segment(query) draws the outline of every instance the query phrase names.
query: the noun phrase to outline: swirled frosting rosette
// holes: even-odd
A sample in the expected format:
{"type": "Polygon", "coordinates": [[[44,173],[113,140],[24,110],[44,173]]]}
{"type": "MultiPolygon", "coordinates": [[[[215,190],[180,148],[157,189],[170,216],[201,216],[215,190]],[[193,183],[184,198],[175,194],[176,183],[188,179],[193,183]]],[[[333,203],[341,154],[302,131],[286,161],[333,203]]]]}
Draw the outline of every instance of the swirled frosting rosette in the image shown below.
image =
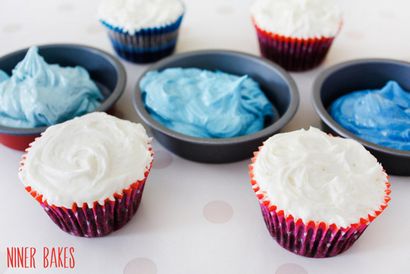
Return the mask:
{"type": "Polygon", "coordinates": [[[38,138],[31,145],[22,159],[19,172],[19,176],[26,189],[41,205],[53,221],[63,230],[76,236],[93,237],[104,236],[126,224],[136,212],[140,203],[146,179],[152,164],[153,154],[150,143],[150,139],[142,125],[119,119],[104,113],[96,112],[50,127],[38,138]]]}
{"type": "Polygon", "coordinates": [[[250,172],[252,187],[259,201],[263,216],[269,232],[281,246],[296,254],[311,257],[327,257],[334,256],[348,249],[359,237],[373,220],[383,212],[390,199],[390,186],[387,176],[382,167],[372,155],[361,145],[356,141],[328,135],[315,128],[274,135],[267,140],[255,155],[250,166],[250,172]]]}

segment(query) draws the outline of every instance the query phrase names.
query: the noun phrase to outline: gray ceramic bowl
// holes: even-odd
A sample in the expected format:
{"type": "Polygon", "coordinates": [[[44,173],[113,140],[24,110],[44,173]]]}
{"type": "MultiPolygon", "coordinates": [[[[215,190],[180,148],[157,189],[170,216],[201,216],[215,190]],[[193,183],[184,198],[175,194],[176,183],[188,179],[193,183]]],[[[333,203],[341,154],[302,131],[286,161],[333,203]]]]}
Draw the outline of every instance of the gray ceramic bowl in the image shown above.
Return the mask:
{"type": "Polygon", "coordinates": [[[410,176],[410,151],[401,151],[385,147],[369,142],[358,137],[341,126],[332,118],[328,112],[329,106],[338,98],[353,91],[368,89],[375,89],[383,87],[388,80],[396,80],[405,90],[410,90],[410,63],[400,61],[384,59],[363,59],[342,63],[331,67],[323,72],[316,80],[314,85],[313,98],[314,107],[322,121],[325,131],[340,136],[357,140],[362,144],[376,157],[386,170],[390,174],[406,176],[410,176]]]}
{"type": "MultiPolygon", "coordinates": [[[[105,98],[102,104],[96,111],[107,111],[111,109],[116,102],[121,96],[125,88],[126,80],[126,74],[123,65],[114,57],[110,54],[101,50],[88,46],[72,44],[51,44],[47,45],[39,46],[39,53],[49,64],[58,64],[62,66],[80,66],[86,69],[89,73],[91,78],[100,88],[105,98]]],[[[24,150],[40,133],[44,131],[47,127],[30,128],[13,128],[0,125],[0,142],[9,147],[20,150],[24,150]]],[[[12,70],[24,57],[28,48],[16,51],[0,58],[0,69],[5,71],[10,75],[12,70]]]]}
{"type": "Polygon", "coordinates": [[[270,61],[251,55],[232,51],[214,50],[183,53],[169,57],[153,65],[149,70],[143,74],[137,83],[133,97],[134,107],[141,118],[150,128],[155,138],[164,146],[171,151],[180,156],[194,161],[210,163],[224,163],[237,161],[252,157],[253,152],[269,137],[278,132],[290,121],[297,111],[299,101],[299,97],[295,83],[288,73],[270,61]],[[248,75],[258,82],[267,97],[279,111],[280,119],[257,133],[240,137],[222,139],[198,138],[187,136],[171,130],[154,120],[147,111],[141,98],[140,81],[148,71],[157,70],[161,71],[171,67],[180,67],[187,68],[192,67],[211,70],[217,70],[238,75],[248,75]]]}

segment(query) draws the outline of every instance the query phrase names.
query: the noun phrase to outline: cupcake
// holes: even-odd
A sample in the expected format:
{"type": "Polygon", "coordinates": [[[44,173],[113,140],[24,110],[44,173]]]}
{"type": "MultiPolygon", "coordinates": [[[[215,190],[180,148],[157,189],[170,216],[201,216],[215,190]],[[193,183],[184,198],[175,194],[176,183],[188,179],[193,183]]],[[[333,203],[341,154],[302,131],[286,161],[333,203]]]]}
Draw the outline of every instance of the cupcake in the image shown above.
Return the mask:
{"type": "Polygon", "coordinates": [[[184,13],[184,4],[179,0],[103,0],[99,9],[99,18],[101,23],[107,28],[109,37],[115,50],[119,56],[131,62],[140,63],[154,62],[173,53],[176,45],[179,29],[184,13]]]}
{"type": "Polygon", "coordinates": [[[75,236],[92,237],[98,237],[106,235],[122,227],[130,220],[137,210],[141,200],[146,179],[151,168],[153,156],[149,138],[141,125],[119,119],[104,113],[96,112],[50,127],[30,145],[22,159],[19,171],[19,176],[26,189],[40,204],[52,220],[63,230],[75,236]]]}
{"type": "Polygon", "coordinates": [[[342,19],[340,10],[333,0],[256,0],[251,9],[251,14],[253,23],[256,29],[261,52],[263,56],[277,63],[288,70],[295,71],[301,71],[310,69],[316,67],[323,61],[340,29],[342,24],[342,19]]]}
{"type": "Polygon", "coordinates": [[[384,211],[390,199],[390,186],[387,176],[382,167],[372,155],[361,145],[353,140],[330,136],[314,128],[275,135],[267,140],[255,155],[250,166],[251,183],[258,199],[266,225],[270,233],[282,247],[296,254],[311,257],[329,257],[337,255],[346,250],[357,240],[371,222],[384,211]]]}

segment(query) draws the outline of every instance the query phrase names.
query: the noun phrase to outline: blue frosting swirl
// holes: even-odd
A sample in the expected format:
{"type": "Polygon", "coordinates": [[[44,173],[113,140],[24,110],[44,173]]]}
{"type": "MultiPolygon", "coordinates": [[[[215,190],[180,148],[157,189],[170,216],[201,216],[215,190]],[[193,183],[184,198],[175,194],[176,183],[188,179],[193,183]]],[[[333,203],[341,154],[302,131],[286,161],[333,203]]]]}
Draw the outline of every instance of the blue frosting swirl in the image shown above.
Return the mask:
{"type": "Polygon", "coordinates": [[[410,150],[410,93],[406,91],[395,81],[389,81],[381,90],[368,90],[358,91],[342,96],[333,103],[330,108],[330,114],[338,123],[348,130],[364,140],[387,147],[405,151],[410,150]]]}
{"type": "Polygon", "coordinates": [[[38,47],[31,47],[28,51],[25,57],[13,70],[11,76],[0,70],[0,124],[6,126],[18,128],[30,128],[51,125],[62,122],[95,110],[101,103],[103,99],[103,95],[96,85],[91,79],[87,71],[81,67],[61,67],[58,65],[49,65],[45,61],[38,53],[38,47]]]}
{"type": "Polygon", "coordinates": [[[168,128],[183,134],[195,137],[210,138],[225,138],[241,136],[254,133],[264,128],[265,122],[273,122],[278,116],[275,108],[268,100],[256,82],[247,76],[237,76],[218,71],[214,72],[195,68],[170,68],[160,72],[154,71],[148,72],[141,81],[140,86],[145,106],[153,118],[168,128]]]}

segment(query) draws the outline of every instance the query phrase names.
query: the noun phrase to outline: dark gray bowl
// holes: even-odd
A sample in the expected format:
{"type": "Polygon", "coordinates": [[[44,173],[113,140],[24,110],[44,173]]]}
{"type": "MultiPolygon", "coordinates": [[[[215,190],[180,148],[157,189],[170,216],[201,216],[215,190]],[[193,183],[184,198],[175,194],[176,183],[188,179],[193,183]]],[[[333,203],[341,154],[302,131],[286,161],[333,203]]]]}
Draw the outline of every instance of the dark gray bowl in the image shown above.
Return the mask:
{"type": "MultiPolygon", "coordinates": [[[[80,66],[86,69],[89,73],[91,78],[98,86],[101,90],[105,98],[102,104],[96,111],[107,111],[111,109],[115,103],[121,96],[125,88],[126,80],[126,74],[123,65],[112,55],[104,51],[89,46],[72,44],[51,44],[47,45],[39,46],[39,53],[49,64],[58,64],[62,66],[80,66]]],[[[24,150],[27,146],[35,137],[40,135],[47,127],[30,128],[13,128],[0,125],[0,143],[15,149],[24,150]]],[[[12,70],[24,57],[28,48],[16,51],[0,58],[0,69],[10,74],[12,70]]]]}
{"type": "Polygon", "coordinates": [[[150,127],[155,138],[164,146],[171,151],[180,156],[194,161],[210,163],[224,163],[237,161],[252,157],[253,152],[269,137],[278,132],[291,120],[297,110],[299,102],[299,97],[295,83],[288,73],[270,61],[251,55],[232,51],[214,50],[199,51],[180,54],[169,57],[155,64],[146,72],[142,75],[137,83],[133,99],[135,109],[144,122],[150,127]],[[192,67],[211,70],[218,70],[237,75],[248,75],[258,82],[269,100],[275,105],[279,112],[280,118],[273,124],[254,134],[239,137],[222,139],[198,138],[192,137],[170,130],[153,119],[144,107],[139,86],[141,80],[148,71],[165,69],[171,67],[181,67],[185,68],[192,67]]]}
{"type": "Polygon", "coordinates": [[[396,80],[405,90],[410,90],[410,63],[400,61],[384,59],[363,59],[342,63],[334,66],[324,71],[316,80],[314,85],[313,98],[314,107],[321,119],[325,131],[340,136],[357,140],[367,148],[379,161],[389,174],[406,176],[410,176],[410,151],[401,151],[385,147],[369,142],[358,137],[341,126],[333,119],[328,112],[329,107],[333,101],[342,96],[353,91],[368,89],[377,89],[382,87],[390,80],[396,80]]]}

